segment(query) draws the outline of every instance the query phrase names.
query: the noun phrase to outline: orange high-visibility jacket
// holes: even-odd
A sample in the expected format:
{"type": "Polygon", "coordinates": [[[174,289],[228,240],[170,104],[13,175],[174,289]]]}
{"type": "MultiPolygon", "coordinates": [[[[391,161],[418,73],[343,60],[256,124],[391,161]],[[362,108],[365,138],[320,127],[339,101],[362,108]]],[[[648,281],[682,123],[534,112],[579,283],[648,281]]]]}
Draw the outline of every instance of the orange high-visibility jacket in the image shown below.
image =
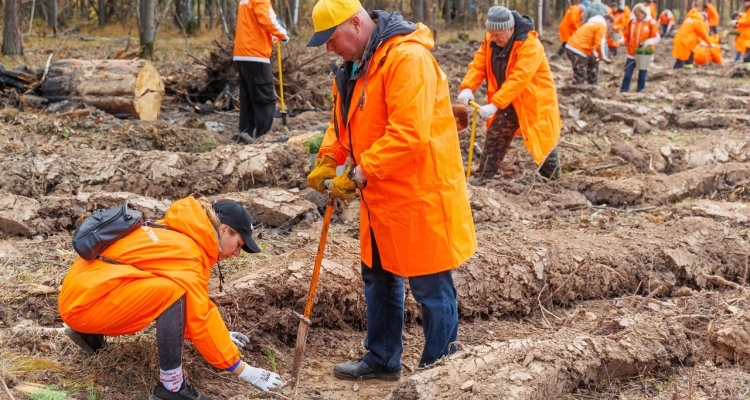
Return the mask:
{"type": "Polygon", "coordinates": [[[655,19],[658,14],[657,11],[657,7],[655,1],[652,1],[650,4],[650,16],[655,19]]]}
{"type": "Polygon", "coordinates": [[[707,16],[709,27],[715,27],[719,26],[720,16],[715,6],[711,3],[706,3],[704,10],[706,12],[707,16]]]}
{"type": "Polygon", "coordinates": [[[606,44],[605,37],[608,33],[606,22],[602,16],[597,16],[592,18],[572,35],[566,46],[582,56],[587,57],[596,52],[600,58],[604,58],[605,51],[602,44],[606,44]]]}
{"type": "Polygon", "coordinates": [[[750,10],[740,14],[737,23],[737,30],[741,33],[735,40],[735,45],[734,43],[735,50],[744,53],[750,48],[750,10]]]}
{"type": "Polygon", "coordinates": [[[711,43],[708,34],[707,26],[701,13],[696,9],[692,9],[686,16],[685,20],[677,31],[674,38],[672,54],[674,58],[683,61],[688,60],[690,54],[695,47],[702,40],[707,43],[711,43]]]}
{"type": "Polygon", "coordinates": [[[279,23],[269,0],[240,0],[238,8],[233,56],[235,61],[249,61],[269,63],[273,47],[272,37],[282,40],[288,36],[287,32],[279,23]]]}
{"type": "Polygon", "coordinates": [[[559,38],[561,42],[567,42],[570,37],[582,24],[582,19],[585,11],[585,7],[579,4],[580,5],[571,5],[566,12],[559,26],[559,38]]]}
{"type": "Polygon", "coordinates": [[[346,125],[342,117],[342,100],[334,82],[334,116],[326,132],[318,156],[331,156],[342,166],[352,150],[354,162],[360,166],[367,179],[367,186],[361,190],[360,225],[361,260],[372,267],[372,230],[384,269],[402,277],[411,277],[438,273],[458,267],[476,251],[477,244],[455,121],[452,111],[448,79],[430,52],[434,42],[429,28],[418,22],[417,30],[409,34],[394,36],[378,46],[365,68],[365,74],[357,80],[353,90],[346,125]]]}
{"type": "Polygon", "coordinates": [[[212,266],[216,263],[219,252],[218,236],[201,206],[192,196],[173,202],[161,223],[171,229],[141,228],[112,244],[101,255],[124,264],[117,265],[98,260],[88,261],[78,258],[71,267],[63,281],[58,300],[58,308],[63,321],[75,331],[115,336],[136,333],[154,321],[167,308],[184,295],[186,299],[185,335],[209,363],[220,369],[227,369],[239,360],[239,351],[230,339],[229,332],[217,308],[209,298],[208,285],[212,266]]]}
{"type": "Polygon", "coordinates": [[[673,13],[669,10],[664,10],[659,16],[659,23],[662,25],[674,25],[675,23],[675,19],[673,13]]]}
{"type": "MultiPolygon", "coordinates": [[[[639,22],[635,20],[630,21],[626,29],[624,39],[627,46],[627,56],[630,58],[634,58],[636,49],[642,45],[646,41],[653,39],[660,37],[658,25],[655,20],[648,16],[644,20],[639,22]]],[[[653,49],[654,45],[647,46],[653,49]]]]}
{"type": "Polygon", "coordinates": [[[617,32],[622,36],[627,25],[627,23],[631,20],[627,19],[624,10],[613,10],[612,15],[615,21],[612,26],[612,32],[606,36],[607,45],[611,48],[618,48],[621,44],[618,42],[612,41],[612,33],[617,32]]]}
{"type": "MultiPolygon", "coordinates": [[[[467,73],[460,85],[460,90],[468,88],[475,92],[483,81],[487,81],[487,98],[499,109],[504,109],[512,104],[519,118],[520,128],[527,150],[531,153],[536,164],[541,165],[553,149],[557,146],[562,125],[559,110],[555,83],[542,45],[536,31],[531,30],[524,41],[514,41],[510,54],[506,71],[506,78],[502,86],[498,88],[492,65],[491,37],[488,33],[469,66],[467,73]]],[[[487,123],[488,128],[492,122],[491,118],[487,123]]]]}
{"type": "Polygon", "coordinates": [[[721,48],[718,45],[720,41],[718,35],[710,35],[711,43],[718,46],[711,47],[707,44],[701,43],[693,49],[694,57],[694,63],[697,65],[704,65],[710,62],[712,62],[718,65],[723,65],[723,61],[721,48]]]}

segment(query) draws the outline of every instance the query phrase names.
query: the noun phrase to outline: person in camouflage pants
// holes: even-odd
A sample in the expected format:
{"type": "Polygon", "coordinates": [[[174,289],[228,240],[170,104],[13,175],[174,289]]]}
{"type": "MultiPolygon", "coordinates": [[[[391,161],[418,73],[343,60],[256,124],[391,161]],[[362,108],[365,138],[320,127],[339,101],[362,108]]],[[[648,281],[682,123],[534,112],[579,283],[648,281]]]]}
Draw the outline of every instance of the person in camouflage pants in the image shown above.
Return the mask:
{"type": "MultiPolygon", "coordinates": [[[[477,175],[484,179],[488,179],[492,178],[496,175],[516,133],[520,127],[518,116],[512,105],[503,110],[498,110],[495,114],[494,119],[487,132],[484,146],[481,154],[479,167],[477,175]]],[[[554,148],[539,169],[539,173],[544,177],[548,179],[558,179],[561,175],[558,150],[554,148]]]]}
{"type": "Polygon", "coordinates": [[[585,82],[594,85],[598,85],[599,65],[599,60],[593,54],[587,57],[584,57],[566,48],[565,53],[572,63],[573,75],[573,84],[581,84],[585,82]]]}

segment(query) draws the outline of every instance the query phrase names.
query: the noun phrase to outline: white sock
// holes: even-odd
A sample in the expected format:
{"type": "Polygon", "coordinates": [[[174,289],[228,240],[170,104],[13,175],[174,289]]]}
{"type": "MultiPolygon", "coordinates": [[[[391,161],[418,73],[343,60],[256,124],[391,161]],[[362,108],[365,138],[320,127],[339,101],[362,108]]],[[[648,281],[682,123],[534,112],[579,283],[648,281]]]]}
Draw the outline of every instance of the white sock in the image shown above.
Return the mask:
{"type": "Polygon", "coordinates": [[[181,364],[180,366],[174,369],[165,371],[160,369],[160,380],[164,387],[171,392],[177,392],[181,388],[183,380],[183,372],[181,364]]]}

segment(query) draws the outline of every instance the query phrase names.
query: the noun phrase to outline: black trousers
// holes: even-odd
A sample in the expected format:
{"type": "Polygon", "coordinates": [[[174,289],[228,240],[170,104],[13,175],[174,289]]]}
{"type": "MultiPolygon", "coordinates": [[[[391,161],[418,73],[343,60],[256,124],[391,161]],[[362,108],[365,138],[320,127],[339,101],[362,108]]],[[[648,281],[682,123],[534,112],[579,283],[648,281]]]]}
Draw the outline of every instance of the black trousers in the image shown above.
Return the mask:
{"type": "Polygon", "coordinates": [[[275,97],[273,77],[269,63],[249,61],[234,61],[239,74],[240,96],[240,116],[239,127],[240,133],[246,132],[253,137],[259,137],[269,132],[272,126],[275,109],[275,97]]]}

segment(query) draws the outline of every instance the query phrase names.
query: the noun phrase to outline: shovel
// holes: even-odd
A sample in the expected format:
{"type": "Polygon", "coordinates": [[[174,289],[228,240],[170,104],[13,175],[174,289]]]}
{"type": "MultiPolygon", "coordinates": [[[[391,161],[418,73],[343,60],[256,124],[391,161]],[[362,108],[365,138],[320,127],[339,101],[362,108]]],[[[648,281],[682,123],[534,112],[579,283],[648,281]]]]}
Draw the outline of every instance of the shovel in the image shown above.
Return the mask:
{"type": "Polygon", "coordinates": [[[467,164],[467,174],[466,172],[467,180],[471,175],[472,161],[474,148],[476,129],[478,117],[478,111],[481,106],[473,101],[469,101],[469,103],[473,108],[473,112],[471,133],[470,137],[469,150],[467,164]]]}
{"type": "Polygon", "coordinates": [[[277,39],[277,50],[278,70],[278,74],[280,90],[280,96],[281,110],[282,122],[283,126],[287,126],[287,114],[285,106],[284,94],[283,81],[282,67],[281,48],[281,41],[277,39]]]}
{"type": "Polygon", "coordinates": [[[303,316],[294,311],[294,315],[300,320],[298,330],[291,376],[296,385],[309,330],[311,324],[310,317],[315,298],[319,275],[324,253],[326,242],[334,205],[335,198],[330,191],[331,180],[325,180],[325,185],[329,190],[328,199],[316,257],[309,291],[303,316]]]}

